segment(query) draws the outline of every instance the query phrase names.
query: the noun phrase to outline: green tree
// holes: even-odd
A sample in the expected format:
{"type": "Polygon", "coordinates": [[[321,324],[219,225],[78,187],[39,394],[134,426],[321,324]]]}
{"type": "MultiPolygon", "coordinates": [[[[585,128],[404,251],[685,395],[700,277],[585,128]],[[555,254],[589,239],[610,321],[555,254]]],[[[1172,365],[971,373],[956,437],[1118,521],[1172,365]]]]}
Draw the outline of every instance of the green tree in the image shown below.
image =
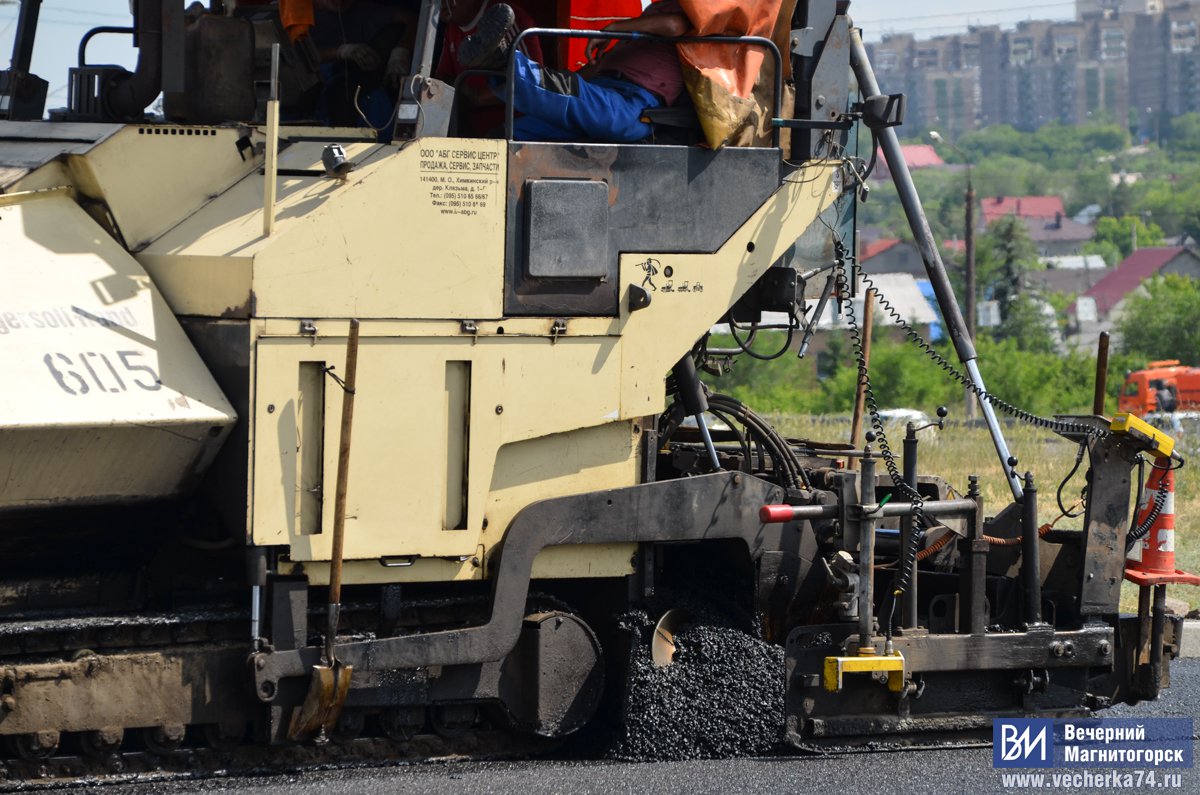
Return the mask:
{"type": "Polygon", "coordinates": [[[982,293],[999,302],[1003,319],[1006,315],[1008,304],[1021,291],[1025,274],[1029,271],[1039,267],[1036,249],[1023,222],[1015,216],[1008,216],[993,222],[979,241],[977,248],[977,281],[982,293]]]}
{"type": "Polygon", "coordinates": [[[1093,242],[1098,244],[1107,242],[1113,244],[1120,251],[1122,259],[1129,256],[1133,249],[1134,232],[1135,228],[1138,248],[1162,245],[1165,239],[1163,229],[1157,224],[1152,222],[1147,224],[1139,217],[1132,215],[1125,215],[1118,218],[1107,216],[1097,219],[1096,232],[1093,242]]]}
{"type": "Polygon", "coordinates": [[[1200,114],[1194,113],[1189,113],[1174,118],[1170,120],[1166,147],[1168,151],[1195,154],[1200,154],[1200,114]]]}
{"type": "Polygon", "coordinates": [[[1005,308],[1000,326],[996,328],[993,336],[998,341],[1012,341],[1019,351],[1052,354],[1056,351],[1055,339],[1051,326],[1054,321],[1047,317],[1043,309],[1045,305],[1040,299],[1028,294],[1018,294],[1013,297],[1005,308]]]}
{"type": "Polygon", "coordinates": [[[1104,260],[1107,266],[1114,267],[1123,259],[1119,247],[1107,240],[1101,241],[1094,240],[1085,243],[1081,250],[1084,255],[1100,255],[1104,260]]]}
{"type": "Polygon", "coordinates": [[[1125,306],[1117,325],[1122,338],[1122,347],[1125,352],[1137,355],[1147,360],[1177,359],[1188,364],[1197,364],[1200,360],[1200,282],[1186,276],[1169,274],[1144,281],[1142,288],[1126,298],[1125,306]]]}

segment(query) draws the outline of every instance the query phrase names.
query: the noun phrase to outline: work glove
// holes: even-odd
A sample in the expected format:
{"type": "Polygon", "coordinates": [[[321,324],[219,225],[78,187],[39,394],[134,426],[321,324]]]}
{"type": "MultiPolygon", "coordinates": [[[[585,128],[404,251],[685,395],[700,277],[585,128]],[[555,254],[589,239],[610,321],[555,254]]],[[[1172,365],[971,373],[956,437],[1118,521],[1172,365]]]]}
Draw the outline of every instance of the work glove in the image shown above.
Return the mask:
{"type": "Polygon", "coordinates": [[[362,43],[341,44],[337,49],[336,54],[339,59],[352,62],[364,71],[380,71],[383,66],[381,59],[374,49],[369,45],[362,43]]]}
{"type": "Polygon", "coordinates": [[[396,46],[390,53],[385,70],[384,81],[387,86],[393,89],[398,88],[403,78],[410,73],[412,53],[409,49],[403,46],[396,46]]]}

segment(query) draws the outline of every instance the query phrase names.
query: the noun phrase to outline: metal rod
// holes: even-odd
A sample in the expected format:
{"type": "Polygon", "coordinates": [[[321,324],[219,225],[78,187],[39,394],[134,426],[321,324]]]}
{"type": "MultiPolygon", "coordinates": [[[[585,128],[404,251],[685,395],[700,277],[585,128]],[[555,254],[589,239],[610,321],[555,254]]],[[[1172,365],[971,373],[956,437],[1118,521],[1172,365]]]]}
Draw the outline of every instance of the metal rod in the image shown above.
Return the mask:
{"type": "Polygon", "coordinates": [[[1027,471],[1024,483],[1024,499],[1022,515],[1022,550],[1021,573],[1024,589],[1024,612],[1026,628],[1043,624],[1041,604],[1041,569],[1040,560],[1037,495],[1033,474],[1027,471]]]}
{"type": "MultiPolygon", "coordinates": [[[[874,566],[875,544],[874,519],[864,512],[861,519],[859,572],[858,587],[859,609],[859,653],[869,653],[873,649],[874,619],[873,609],[874,589],[874,566]]],[[[864,507],[874,504],[876,500],[875,477],[876,461],[869,455],[861,460],[860,491],[860,500],[864,507]]]]}
{"type": "Polygon", "coordinates": [[[1157,698],[1161,689],[1163,662],[1163,640],[1165,625],[1166,603],[1166,585],[1154,585],[1150,657],[1146,697],[1151,700],[1157,698]]]}
{"type": "MultiPolygon", "coordinates": [[[[959,541],[960,562],[959,621],[959,632],[982,635],[986,628],[986,617],[985,595],[988,543],[983,537],[983,524],[980,508],[968,524],[968,536],[959,541]]],[[[973,477],[969,480],[968,499],[978,500],[980,496],[977,478],[973,477]]]]}
{"type": "MultiPolygon", "coordinates": [[[[903,479],[914,492],[917,488],[918,440],[914,424],[910,422],[906,428],[906,433],[903,443],[903,479]]],[[[901,611],[901,628],[914,628],[918,626],[917,603],[917,569],[919,565],[913,556],[913,570],[909,577],[909,584],[902,598],[901,611]]],[[[906,565],[918,540],[914,536],[914,521],[912,515],[905,515],[901,521],[901,565],[906,565]]]]}
{"type": "Polygon", "coordinates": [[[11,61],[11,70],[16,73],[29,73],[31,66],[41,4],[43,0],[22,0],[18,16],[17,27],[14,38],[13,54],[11,61]]]}
{"type": "Polygon", "coordinates": [[[673,368],[679,395],[686,413],[694,418],[714,471],[721,470],[719,459],[710,433],[703,415],[708,409],[708,403],[694,363],[689,352],[678,361],[673,368]]]}
{"type": "Polygon", "coordinates": [[[267,135],[264,164],[264,199],[263,236],[272,235],[275,218],[275,207],[277,186],[279,115],[278,84],[280,49],[279,43],[273,43],[271,51],[271,73],[269,95],[266,109],[267,135]]]}
{"type": "MultiPolygon", "coordinates": [[[[960,360],[966,366],[1011,490],[1016,501],[1021,499],[1021,484],[1008,462],[1011,455],[991,405],[983,398],[986,388],[975,362],[978,354],[956,299],[910,172],[904,159],[895,127],[878,130],[878,140],[922,258],[950,337],[960,360]]],[[[858,29],[851,28],[851,64],[865,97],[882,94],[870,63],[858,29]]]]}
{"type": "Polygon", "coordinates": [[[258,650],[261,646],[262,592],[267,580],[267,558],[266,549],[262,547],[253,547],[248,549],[247,556],[248,579],[251,584],[251,638],[253,649],[258,650]]]}
{"type": "MultiPolygon", "coordinates": [[[[1009,486],[1015,501],[1021,501],[1023,494],[1019,479],[1011,462],[1013,457],[1005,439],[997,417],[991,403],[980,396],[979,404],[993,442],[994,448],[999,458],[1009,486]]],[[[964,363],[971,379],[980,393],[987,393],[976,360],[972,359],[964,363]]]]}
{"type": "MultiPolygon", "coordinates": [[[[979,503],[969,498],[960,498],[927,502],[922,504],[922,513],[928,516],[964,516],[976,512],[979,503]]],[[[777,518],[772,518],[771,521],[783,521],[810,520],[836,517],[841,513],[838,505],[802,505],[800,506],[782,506],[789,512],[777,518]]],[[[916,506],[910,502],[889,502],[881,506],[863,502],[864,509],[871,518],[910,517],[916,514],[916,506]]]]}
{"type": "Polygon", "coordinates": [[[326,653],[331,666],[334,661],[334,643],[340,611],[345,522],[351,438],[355,395],[360,323],[358,319],[350,319],[347,347],[341,419],[330,569],[328,619],[328,629],[326,639],[326,653]]]}
{"type": "MultiPolygon", "coordinates": [[[[868,289],[864,295],[863,315],[861,324],[863,363],[864,372],[859,373],[856,389],[856,395],[852,419],[850,442],[851,446],[857,447],[862,431],[865,409],[867,384],[865,371],[870,368],[871,341],[873,330],[873,321],[875,297],[876,293],[873,289],[868,289]]],[[[856,466],[853,458],[847,461],[847,469],[853,470],[856,466]]]]}
{"type": "Polygon", "coordinates": [[[824,313],[836,281],[836,275],[832,272],[827,278],[815,310],[802,338],[798,351],[798,358],[803,358],[807,352],[820,319],[824,313]]]}
{"type": "Polygon", "coordinates": [[[1105,414],[1109,353],[1110,333],[1105,331],[1100,333],[1098,343],[1093,414],[1100,416],[1105,414]]]}
{"type": "Polygon", "coordinates": [[[1135,660],[1135,667],[1145,666],[1149,664],[1150,658],[1151,624],[1151,586],[1140,586],[1139,591],[1139,608],[1138,612],[1139,620],[1138,645],[1135,660]]]}

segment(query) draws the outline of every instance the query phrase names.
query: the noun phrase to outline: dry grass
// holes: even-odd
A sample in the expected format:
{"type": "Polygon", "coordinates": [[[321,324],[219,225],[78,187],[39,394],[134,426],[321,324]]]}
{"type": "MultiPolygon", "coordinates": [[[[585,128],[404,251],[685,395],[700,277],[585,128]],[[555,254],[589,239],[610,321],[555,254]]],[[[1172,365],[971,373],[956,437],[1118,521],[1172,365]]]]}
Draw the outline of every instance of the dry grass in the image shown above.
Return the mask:
{"type": "MultiPolygon", "coordinates": [[[[981,489],[990,515],[1012,500],[986,427],[947,423],[945,430],[932,429],[922,432],[920,471],[924,474],[934,474],[945,478],[957,491],[966,492],[968,475],[979,474],[981,489]]],[[[1024,425],[1010,425],[1004,430],[1011,450],[1019,459],[1018,471],[1033,471],[1039,487],[1039,518],[1044,522],[1059,516],[1055,495],[1058,484],[1072,467],[1077,447],[1051,432],[1024,425]]],[[[1196,574],[1200,571],[1200,533],[1194,527],[1194,517],[1200,517],[1200,461],[1176,472],[1176,567],[1196,574]]],[[[827,441],[848,441],[849,420],[845,417],[815,416],[785,416],[771,418],[786,436],[827,441]]],[[[1192,608],[1200,607],[1200,587],[1170,586],[1168,595],[1187,601],[1192,608]]],[[[1077,497],[1083,482],[1085,464],[1064,491],[1064,500],[1069,508],[1072,496],[1077,497]]],[[[1134,610],[1137,603],[1136,588],[1126,582],[1122,598],[1122,609],[1134,610]]],[[[899,454],[904,431],[902,423],[887,429],[892,448],[899,454]]],[[[1062,519],[1057,527],[1082,527],[1082,519],[1062,519]]]]}

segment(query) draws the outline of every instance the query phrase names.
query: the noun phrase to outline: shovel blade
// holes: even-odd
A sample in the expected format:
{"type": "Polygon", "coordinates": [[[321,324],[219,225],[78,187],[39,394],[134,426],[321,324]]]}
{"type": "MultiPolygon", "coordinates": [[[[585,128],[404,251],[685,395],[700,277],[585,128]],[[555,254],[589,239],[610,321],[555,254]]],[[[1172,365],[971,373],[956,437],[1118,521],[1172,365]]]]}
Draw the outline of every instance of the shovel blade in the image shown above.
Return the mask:
{"type": "Polygon", "coordinates": [[[331,731],[337,723],[348,695],[353,667],[336,662],[331,666],[314,665],[309,689],[302,705],[293,715],[289,731],[289,739],[298,740],[321,730],[331,731]]]}

